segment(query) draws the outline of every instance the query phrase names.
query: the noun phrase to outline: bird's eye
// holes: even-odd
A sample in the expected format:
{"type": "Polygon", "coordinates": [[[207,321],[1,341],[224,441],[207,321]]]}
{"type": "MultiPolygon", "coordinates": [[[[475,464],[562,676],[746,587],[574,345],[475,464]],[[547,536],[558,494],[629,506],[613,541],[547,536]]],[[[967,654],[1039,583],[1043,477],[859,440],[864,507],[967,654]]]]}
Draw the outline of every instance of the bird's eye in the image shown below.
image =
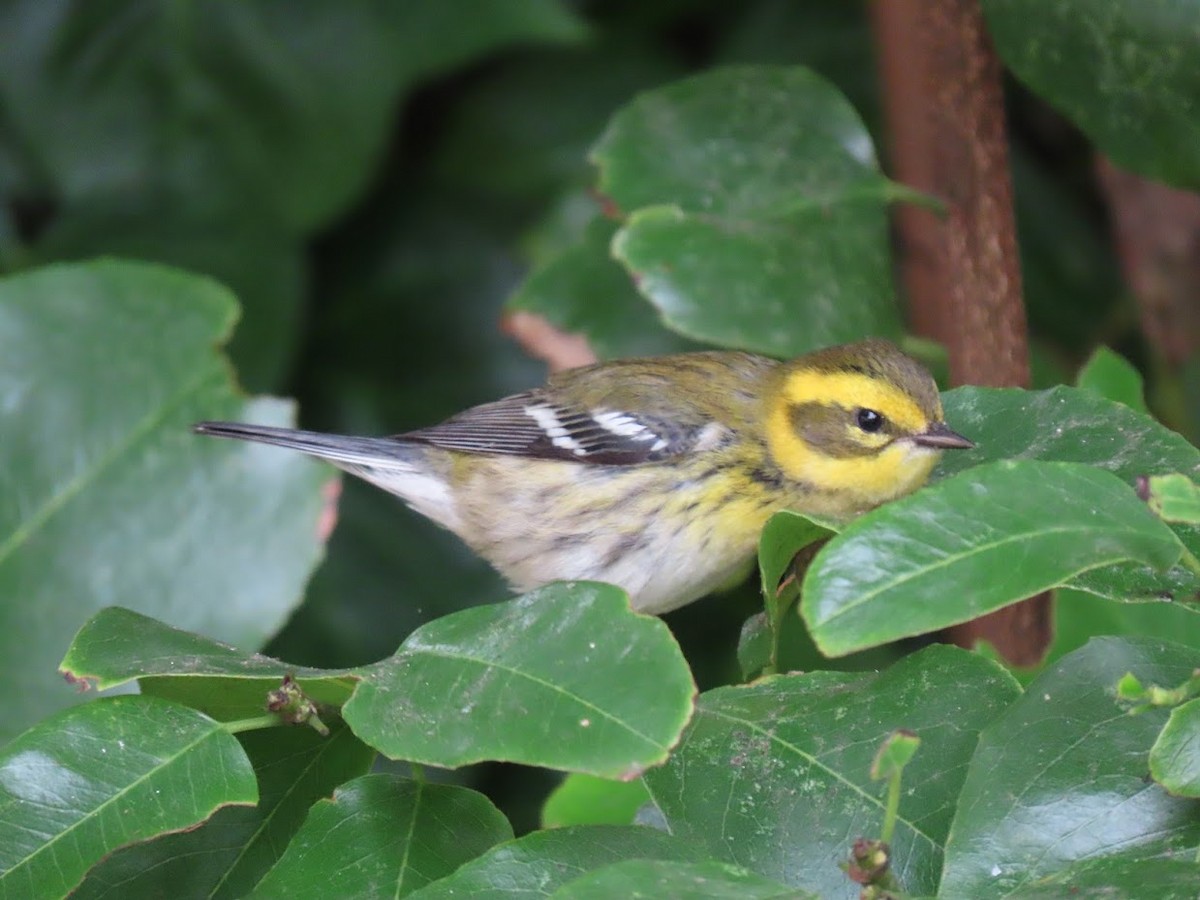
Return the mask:
{"type": "Polygon", "coordinates": [[[865,432],[870,433],[875,433],[881,430],[884,424],[884,417],[879,413],[870,409],[862,408],[858,410],[856,415],[858,427],[865,432]]]}

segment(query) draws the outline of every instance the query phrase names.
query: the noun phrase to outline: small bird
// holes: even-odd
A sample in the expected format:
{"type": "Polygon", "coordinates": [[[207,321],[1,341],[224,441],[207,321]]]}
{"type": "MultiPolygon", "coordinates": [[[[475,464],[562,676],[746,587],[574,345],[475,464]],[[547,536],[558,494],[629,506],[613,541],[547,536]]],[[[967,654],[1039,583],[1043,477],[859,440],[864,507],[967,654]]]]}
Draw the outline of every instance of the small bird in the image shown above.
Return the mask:
{"type": "Polygon", "coordinates": [[[391,437],[353,437],[235,423],[206,422],[195,425],[196,432],[278,445],[319,457],[400,497],[413,509],[455,533],[521,591],[557,580],[597,580],[622,586],[638,610],[658,614],[682,606],[726,584],[752,561],[761,529],[773,513],[787,509],[843,521],[922,486],[943,450],[975,446],[945,424],[937,387],[927,370],[888,341],[873,339],[814,352],[785,363],[745,352],[715,351],[606,362],[556,373],[542,387],[468,409],[440,424],[391,437]]]}

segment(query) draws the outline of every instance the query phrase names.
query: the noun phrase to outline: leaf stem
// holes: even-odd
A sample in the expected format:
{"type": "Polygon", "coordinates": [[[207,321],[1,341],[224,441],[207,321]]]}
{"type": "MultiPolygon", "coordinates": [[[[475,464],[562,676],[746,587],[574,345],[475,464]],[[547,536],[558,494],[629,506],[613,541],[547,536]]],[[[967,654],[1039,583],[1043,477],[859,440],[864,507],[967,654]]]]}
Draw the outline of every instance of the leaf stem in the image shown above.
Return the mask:
{"type": "Polygon", "coordinates": [[[901,796],[901,789],[902,769],[898,768],[889,775],[884,821],[882,828],[881,839],[884,844],[891,844],[897,820],[901,796]]]}
{"type": "Polygon", "coordinates": [[[257,730],[273,727],[277,727],[286,724],[279,716],[273,713],[269,713],[265,715],[222,723],[222,727],[231,734],[237,734],[244,731],[257,730]]]}

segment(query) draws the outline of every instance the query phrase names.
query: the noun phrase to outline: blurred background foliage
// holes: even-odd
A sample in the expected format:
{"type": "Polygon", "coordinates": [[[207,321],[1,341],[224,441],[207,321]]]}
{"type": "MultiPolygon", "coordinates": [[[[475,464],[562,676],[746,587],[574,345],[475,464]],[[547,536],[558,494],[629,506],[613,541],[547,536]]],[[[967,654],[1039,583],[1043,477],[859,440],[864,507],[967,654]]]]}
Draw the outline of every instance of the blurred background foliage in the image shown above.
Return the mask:
{"type": "MultiPolygon", "coordinates": [[[[245,310],[230,352],[246,390],[297,397],[304,428],[367,434],[400,432],[539,382],[545,370],[503,333],[504,308],[529,273],[584,237],[605,244],[611,232],[588,191],[596,179],[587,157],[612,114],[638,92],[723,63],[806,64],[840,88],[884,147],[872,39],[865,4],[843,0],[694,0],[558,2],[554,0],[357,0],[353,2],[214,0],[205,4],[148,0],[3,0],[0,4],[0,266],[9,273],[52,261],[110,254],[163,262],[214,276],[234,289],[245,310]]],[[[1087,140],[1038,98],[1013,82],[1009,97],[1017,211],[1037,384],[1068,380],[1097,343],[1107,343],[1154,372],[1115,259],[1087,140]]],[[[266,651],[297,664],[344,667],[385,657],[422,621],[508,595],[499,579],[460,545],[380,491],[347,479],[337,529],[302,606],[266,651]]],[[[755,585],[670,616],[702,687],[737,680],[736,635],[746,617],[761,608],[755,585]]],[[[460,774],[496,797],[521,831],[533,825],[549,776],[492,765],[460,774]]],[[[799,667],[816,658],[803,633],[795,633],[784,660],[799,667]]],[[[896,653],[884,649],[836,664],[874,668],[896,653]]],[[[516,303],[537,310],[536,279],[519,292],[516,303]]],[[[647,353],[684,344],[651,334],[647,353]]],[[[1190,430],[1185,405],[1174,404],[1172,424],[1190,430]]]]}

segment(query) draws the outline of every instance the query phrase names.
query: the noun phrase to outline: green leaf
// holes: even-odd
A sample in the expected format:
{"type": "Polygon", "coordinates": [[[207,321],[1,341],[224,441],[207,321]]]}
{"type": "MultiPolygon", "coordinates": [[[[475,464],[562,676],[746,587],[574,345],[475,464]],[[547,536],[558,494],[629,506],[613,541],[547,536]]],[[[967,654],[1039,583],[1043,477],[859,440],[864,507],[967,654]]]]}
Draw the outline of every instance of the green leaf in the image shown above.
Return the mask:
{"type": "Polygon", "coordinates": [[[497,846],[477,859],[465,864],[451,875],[414,894],[414,900],[434,900],[469,897],[475,900],[500,900],[549,896],[555,889],[590,871],[626,860],[702,861],[704,854],[689,843],[659,830],[637,826],[586,825],[534,832],[517,840],[497,846]]]}
{"type": "Polygon", "coordinates": [[[1200,488],[1193,480],[1182,474],[1152,476],[1147,479],[1147,501],[1152,511],[1165,522],[1194,525],[1200,524],[1200,488]]]}
{"type": "Polygon", "coordinates": [[[984,729],[963,785],[946,850],[946,862],[939,895],[948,898],[992,898],[1020,896],[1046,878],[1069,884],[1071,866],[1092,866],[1105,859],[1124,870],[1122,878],[1105,886],[1125,889],[1125,896],[1159,896],[1139,890],[1137,861],[1143,863],[1148,880],[1168,856],[1193,855],[1200,842],[1200,808],[1193,802],[1171,797],[1147,778],[1147,751],[1168,716],[1158,708],[1133,717],[1122,712],[1110,688],[1128,671],[1144,683],[1175,684],[1189,678],[1197,656],[1193,650],[1142,638],[1102,638],[1067,656],[1035,680],[1021,698],[984,729]]]}
{"type": "Polygon", "coordinates": [[[984,0],[982,6],[999,54],[1020,80],[1072,120],[1102,151],[1123,166],[1147,176],[1184,187],[1200,187],[1200,127],[1188,100],[1200,94],[1200,72],[1195,65],[1195,34],[1200,25],[1200,12],[1194,3],[1169,0],[1117,0],[1099,4],[1089,0],[984,0]]]}
{"type": "Polygon", "coordinates": [[[221,209],[198,208],[196,204],[164,204],[162,198],[131,197],[124,194],[114,200],[93,200],[65,208],[39,237],[29,254],[38,264],[113,256],[166,264],[214,278],[232,290],[242,306],[242,316],[227,349],[237,370],[239,383],[250,391],[280,391],[299,347],[307,281],[306,265],[299,240],[281,230],[276,219],[240,201],[221,209]]]}
{"type": "MultiPolygon", "coordinates": [[[[759,540],[758,559],[769,633],[768,658],[765,664],[777,670],[779,662],[779,644],[784,624],[784,618],[799,597],[799,578],[803,578],[803,572],[793,572],[793,562],[798,553],[832,534],[830,529],[797,512],[783,511],[773,515],[764,528],[759,540]],[[781,583],[790,572],[796,576],[781,588],[781,583]]],[[[739,654],[743,643],[747,645],[746,661],[742,669],[749,674],[746,663],[753,660],[748,642],[755,637],[756,627],[748,622],[739,645],[739,654]]]]}
{"type": "Polygon", "coordinates": [[[338,788],[331,800],[319,800],[277,864],[270,870],[250,896],[254,898],[308,898],[353,897],[365,899],[403,897],[448,874],[500,842],[512,838],[511,825],[486,797],[463,787],[415,782],[392,775],[377,774],[360,777],[338,788]]]}
{"type": "Polygon", "coordinates": [[[629,275],[609,254],[609,245],[617,227],[607,219],[596,218],[588,226],[584,241],[532,273],[508,302],[508,309],[539,313],[564,332],[584,334],[594,352],[602,359],[675,353],[699,348],[664,328],[657,312],[636,289],[629,275]]]}
{"type": "Polygon", "coordinates": [[[898,730],[887,737],[877,752],[871,768],[871,779],[877,781],[887,779],[901,774],[914,756],[921,743],[919,736],[905,730],[898,730]]]}
{"type": "Polygon", "coordinates": [[[513,4],[498,0],[477,3],[467,19],[440,3],[329,5],[319,0],[298,0],[283,7],[257,0],[177,6],[120,0],[76,10],[70,4],[25,0],[7,5],[0,19],[0,45],[23,47],[0,60],[0,87],[6,99],[6,114],[36,186],[69,203],[89,203],[100,197],[136,193],[155,195],[165,204],[262,206],[291,234],[311,233],[347,208],[372,176],[391,131],[396,103],[415,78],[511,42],[527,40],[573,41],[583,34],[582,24],[560,3],[542,0],[513,4]]]}
{"type": "MultiPolygon", "coordinates": [[[[1200,452],[1182,436],[1126,406],[1077,388],[1059,387],[1043,391],[963,387],[942,395],[947,418],[955,429],[977,441],[978,449],[945,454],[933,476],[934,481],[989,460],[1029,458],[1091,464],[1112,472],[1132,486],[1140,476],[1171,473],[1200,476],[1200,452]]],[[[1081,575],[1071,586],[1102,596],[1122,600],[1159,600],[1200,594],[1200,578],[1180,565],[1163,574],[1144,566],[1121,564],[1081,575]]],[[[1189,525],[1172,528],[1192,555],[1200,555],[1200,529],[1189,525]]]]}
{"type": "Polygon", "coordinates": [[[811,71],[800,67],[740,66],[715,70],[643,94],[615,115],[592,155],[600,170],[599,189],[628,219],[614,241],[614,252],[671,328],[692,339],[787,357],[872,334],[898,334],[899,322],[891,288],[886,206],[901,192],[879,173],[869,135],[856,113],[838,91],[811,71]]]}
{"type": "Polygon", "coordinates": [[[182,830],[202,822],[223,805],[255,803],[258,798],[253,770],[236,739],[206,715],[156,698],[117,696],[60,712],[9,742],[0,753],[0,894],[8,898],[62,896],[77,885],[91,865],[122,846],[166,832],[182,830]]]}
{"type": "Polygon", "coordinates": [[[767,608],[773,623],[778,623],[786,611],[780,602],[780,597],[776,589],[791,569],[793,561],[797,553],[814,543],[833,534],[830,528],[815,522],[802,514],[791,511],[782,511],[773,515],[764,528],[759,541],[758,554],[760,574],[767,601],[767,608]]]}
{"type": "Polygon", "coordinates": [[[594,870],[557,889],[551,896],[557,900],[607,900],[618,897],[630,900],[659,900],[664,897],[680,900],[807,900],[815,900],[816,896],[766,879],[744,869],[713,861],[695,863],[661,860],[629,860],[594,870]]]}
{"type": "Polygon", "coordinates": [[[177,625],[241,645],[258,645],[277,628],[299,601],[304,583],[322,551],[323,490],[333,482],[329,470],[297,456],[195,437],[189,427],[200,418],[232,418],[290,425],[290,406],[275,400],[247,401],[236,392],[226,364],[214,350],[228,335],[238,312],[234,297],[211,281],[155,266],[105,261],[57,266],[0,280],[0,481],[0,597],[21,598],[21,602],[0,604],[0,671],[12,698],[0,730],[0,740],[73,698],[53,672],[77,625],[98,609],[119,601],[177,625]]]}
{"type": "Polygon", "coordinates": [[[697,843],[717,858],[828,898],[856,896],[856,889],[839,868],[856,837],[878,834],[884,819],[884,787],[869,778],[873,760],[881,740],[900,728],[921,736],[921,749],[905,770],[905,783],[920,787],[904,793],[892,847],[894,872],[907,892],[918,895],[935,890],[953,809],[979,731],[1020,693],[1013,679],[997,665],[957,648],[935,646],[910,655],[883,673],[851,674],[824,672],[769,677],[751,685],[719,688],[701,696],[695,718],[667,764],[643,776],[671,834],[697,843]]]}
{"type": "Polygon", "coordinates": [[[902,637],[924,633],[970,619],[1067,582],[1082,571],[1130,559],[1159,570],[1171,566],[1181,554],[1179,539],[1145,507],[1130,488],[1105,470],[1079,464],[1015,461],[992,463],[957,475],[859,518],[825,546],[809,568],[802,589],[801,612],[818,646],[828,655],[840,655],[902,637]]]}
{"type": "Polygon", "coordinates": [[[1129,407],[1078,388],[1062,386],[1040,391],[970,387],[957,388],[942,395],[946,418],[953,428],[977,442],[974,450],[944,454],[933,476],[936,481],[988,461],[1007,459],[1035,459],[1085,463],[1112,471],[1131,485],[1137,476],[1178,472],[1200,474],[1200,452],[1182,436],[1129,407]]]}
{"type": "Polygon", "coordinates": [[[1190,859],[1165,856],[1145,859],[1135,851],[1127,854],[1080,860],[1047,877],[1039,879],[1020,891],[1020,900],[1061,900],[1066,897],[1153,898],[1157,900],[1194,900],[1200,877],[1200,864],[1190,859]]]}
{"type": "Polygon", "coordinates": [[[1077,378],[1078,387],[1092,391],[1107,399],[1121,403],[1141,413],[1147,413],[1142,376],[1129,362],[1106,347],[1101,346],[1096,349],[1080,371],[1077,378]]]}
{"type": "Polygon", "coordinates": [[[1172,709],[1167,723],[1156,740],[1150,751],[1150,771],[1155,780],[1173,795],[1196,798],[1200,796],[1200,699],[1193,699],[1172,709]]]}
{"type": "Polygon", "coordinates": [[[237,736],[255,768],[260,798],[257,807],[223,807],[198,829],[165,836],[115,852],[90,870],[81,886],[71,895],[73,900],[120,900],[131,897],[183,897],[244,898],[270,867],[278,860],[315,802],[331,795],[343,782],[367,773],[376,754],[359,740],[339,721],[333,720],[331,737],[323,738],[310,728],[279,728],[245,732],[237,736]]]}
{"type": "Polygon", "coordinates": [[[211,639],[177,629],[132,611],[116,607],[103,610],[85,624],[76,636],[59,668],[67,679],[85,689],[107,690],[139,679],[143,691],[187,704],[223,721],[247,718],[263,713],[267,692],[278,687],[284,676],[292,675],[310,699],[338,707],[348,699],[358,678],[346,670],[326,670],[294,666],[257,654],[250,654],[211,639]]]}
{"type": "Polygon", "coordinates": [[[590,775],[575,773],[568,775],[551,793],[543,806],[541,820],[542,828],[555,828],[571,825],[600,824],[628,825],[633,822],[638,811],[650,798],[641,780],[625,782],[599,778],[590,775]]]}
{"type": "Polygon", "coordinates": [[[623,591],[610,585],[583,582],[552,584],[508,602],[461,611],[425,625],[410,636],[392,658],[359,671],[364,679],[342,712],[358,736],[392,758],[449,767],[485,760],[505,760],[628,780],[665,758],[691,715],[695,688],[687,664],[666,626],[659,619],[634,613],[623,591]]]}
{"type": "Polygon", "coordinates": [[[1160,638],[1189,646],[1200,652],[1200,617],[1186,605],[1167,601],[1132,603],[1117,601],[1078,591],[1059,590],[1054,605],[1054,639],[1044,661],[1048,664],[1085,645],[1090,638],[1103,635],[1137,635],[1160,638]]]}
{"type": "Polygon", "coordinates": [[[777,646],[777,633],[771,627],[767,614],[760,611],[746,619],[740,631],[736,652],[739,666],[744,680],[750,680],[772,665],[772,658],[777,646]]]}

